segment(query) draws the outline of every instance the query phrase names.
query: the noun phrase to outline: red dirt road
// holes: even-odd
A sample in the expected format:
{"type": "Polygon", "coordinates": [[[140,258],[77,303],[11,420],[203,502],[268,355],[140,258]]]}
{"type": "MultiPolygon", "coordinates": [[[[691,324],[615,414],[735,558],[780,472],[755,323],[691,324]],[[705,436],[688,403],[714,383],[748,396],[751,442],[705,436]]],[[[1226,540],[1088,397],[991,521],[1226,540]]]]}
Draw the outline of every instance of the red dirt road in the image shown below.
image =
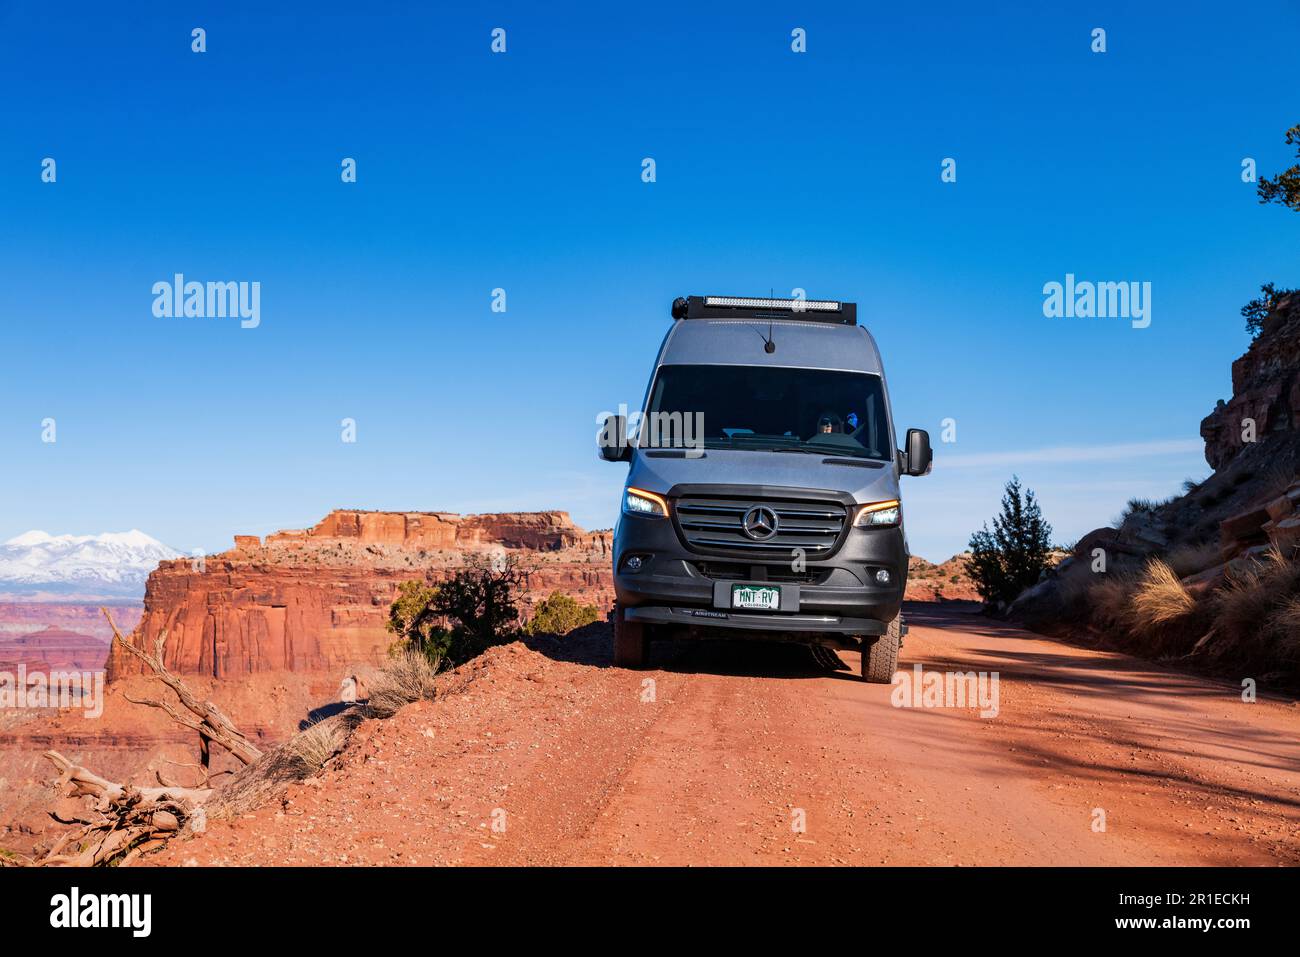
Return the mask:
{"type": "Polygon", "coordinates": [[[610,667],[604,625],[565,641],[508,645],[445,677],[442,697],[362,726],[335,765],[276,804],[235,822],[212,822],[204,835],[174,842],[148,864],[658,864],[1143,865],[1300,863],[1300,709],[1288,701],[1242,702],[1239,687],[1190,676],[1137,660],[1042,639],[949,605],[915,605],[902,668],[999,672],[998,715],[987,719],[970,709],[893,707],[890,687],[859,682],[857,654],[843,652],[836,671],[797,646],[744,643],[680,643],[657,648],[651,671],[635,672],[610,667]]]}

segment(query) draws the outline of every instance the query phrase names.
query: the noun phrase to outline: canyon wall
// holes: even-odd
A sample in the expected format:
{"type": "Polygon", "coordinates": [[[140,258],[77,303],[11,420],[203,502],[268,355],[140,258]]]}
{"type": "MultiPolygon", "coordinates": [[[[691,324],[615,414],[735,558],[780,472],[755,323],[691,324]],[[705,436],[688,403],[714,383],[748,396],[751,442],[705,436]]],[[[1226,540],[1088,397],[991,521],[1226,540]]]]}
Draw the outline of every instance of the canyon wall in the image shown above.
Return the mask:
{"type": "MultiPolygon", "coordinates": [[[[525,610],[555,589],[606,610],[613,601],[610,561],[611,532],[584,532],[562,511],[462,516],[450,513],[335,510],[310,529],[277,532],[265,537],[237,535],[233,549],[201,560],[183,559],[162,562],[147,580],[143,617],[130,640],[148,648],[166,630],[165,662],[176,672],[224,678],[276,671],[344,673],[355,666],[381,662],[394,638],[384,626],[399,583],[412,579],[435,582],[452,574],[470,553],[490,554],[500,549],[519,558],[526,573],[525,610]]],[[[140,672],[139,663],[118,648],[108,660],[109,681],[140,672]]]]}

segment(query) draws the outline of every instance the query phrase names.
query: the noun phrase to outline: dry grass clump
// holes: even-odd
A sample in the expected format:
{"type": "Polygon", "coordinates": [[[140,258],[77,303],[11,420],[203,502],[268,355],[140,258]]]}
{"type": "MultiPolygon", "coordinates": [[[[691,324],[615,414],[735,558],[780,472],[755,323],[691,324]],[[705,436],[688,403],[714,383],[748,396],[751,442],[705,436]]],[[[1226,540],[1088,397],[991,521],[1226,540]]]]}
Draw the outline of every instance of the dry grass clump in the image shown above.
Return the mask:
{"type": "Polygon", "coordinates": [[[1227,646],[1225,650],[1242,649],[1248,655],[1261,655],[1293,661],[1300,660],[1300,562],[1291,561],[1278,549],[1272,548],[1261,561],[1255,561],[1230,570],[1224,587],[1213,598],[1214,625],[1220,644],[1227,646]]]}
{"type": "Polygon", "coordinates": [[[362,720],[359,710],[354,708],[316,722],[266,754],[258,761],[241,769],[223,787],[208,808],[209,817],[224,817],[246,812],[264,804],[288,784],[305,779],[319,772],[330,759],[344,748],[352,732],[362,720]]]}
{"type": "Polygon", "coordinates": [[[1140,654],[1156,657],[1180,657],[1191,653],[1208,627],[1208,612],[1182,583],[1174,570],[1161,559],[1151,559],[1133,585],[1128,601],[1128,629],[1131,649],[1140,654]]]}
{"type": "Polygon", "coordinates": [[[365,709],[367,717],[388,718],[407,705],[420,700],[432,700],[435,695],[435,680],[440,664],[417,651],[404,651],[390,658],[371,685],[369,698],[365,709]]]}
{"type": "Polygon", "coordinates": [[[1164,561],[1179,578],[1185,578],[1206,570],[1220,563],[1221,559],[1221,550],[1217,541],[1208,541],[1201,544],[1182,545],[1173,549],[1165,556],[1164,561]]]}
{"type": "Polygon", "coordinates": [[[1110,637],[1117,638],[1127,635],[1133,623],[1130,597],[1135,582],[1129,573],[1116,573],[1099,576],[1087,591],[1091,623],[1110,637]]]}
{"type": "Polygon", "coordinates": [[[1195,600],[1182,583],[1178,574],[1165,562],[1159,559],[1152,559],[1147,565],[1130,598],[1133,624],[1136,628],[1147,630],[1178,620],[1190,614],[1196,606],[1195,600]]]}
{"type": "Polygon", "coordinates": [[[305,777],[317,772],[346,745],[352,729],[347,722],[327,720],[315,721],[288,742],[290,751],[293,757],[297,758],[305,777]]]}
{"type": "Polygon", "coordinates": [[[1137,573],[1121,570],[1062,588],[1067,595],[1083,590],[1085,610],[1076,620],[1085,620],[1106,644],[1136,654],[1151,657],[1181,657],[1191,655],[1217,667],[1231,666],[1235,672],[1273,675],[1292,685],[1300,679],[1300,563],[1274,548],[1261,559],[1232,562],[1221,587],[1199,597],[1179,580],[1209,556],[1209,546],[1194,546],[1181,553],[1172,553],[1167,560],[1152,559],[1137,573]]]}
{"type": "Polygon", "coordinates": [[[1156,657],[1188,654],[1205,630],[1205,611],[1180,580],[1179,574],[1165,561],[1153,559],[1139,570],[1122,568],[1112,572],[1093,576],[1094,580],[1086,585],[1084,618],[1106,644],[1138,654],[1156,657]]]}
{"type": "Polygon", "coordinates": [[[387,718],[414,701],[433,698],[438,663],[415,651],[406,651],[391,657],[372,682],[369,700],[364,706],[351,708],[314,723],[236,774],[222,789],[210,812],[214,817],[241,813],[264,804],[287,785],[318,773],[330,759],[343,750],[356,727],[366,718],[387,718]]]}

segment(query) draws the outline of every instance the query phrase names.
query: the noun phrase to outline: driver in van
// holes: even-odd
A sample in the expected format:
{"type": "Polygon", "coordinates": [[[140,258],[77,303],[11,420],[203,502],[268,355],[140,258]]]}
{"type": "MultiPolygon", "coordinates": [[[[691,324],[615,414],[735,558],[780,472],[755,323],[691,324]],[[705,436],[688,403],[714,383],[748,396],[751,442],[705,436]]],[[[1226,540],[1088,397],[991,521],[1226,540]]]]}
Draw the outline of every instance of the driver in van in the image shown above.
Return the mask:
{"type": "Polygon", "coordinates": [[[817,425],[817,433],[823,434],[842,433],[843,429],[842,420],[832,412],[825,412],[819,418],[817,425]]]}

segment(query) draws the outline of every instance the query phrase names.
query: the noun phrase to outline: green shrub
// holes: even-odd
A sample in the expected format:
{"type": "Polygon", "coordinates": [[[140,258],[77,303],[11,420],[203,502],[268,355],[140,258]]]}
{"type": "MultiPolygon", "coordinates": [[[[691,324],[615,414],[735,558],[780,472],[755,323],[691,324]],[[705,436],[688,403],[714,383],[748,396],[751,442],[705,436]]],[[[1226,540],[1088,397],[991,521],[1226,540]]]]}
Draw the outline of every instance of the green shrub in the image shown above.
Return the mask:
{"type": "Polygon", "coordinates": [[[433,606],[439,589],[419,580],[408,580],[399,584],[397,598],[392,602],[386,627],[388,631],[398,636],[399,640],[389,652],[409,648],[429,654],[429,646],[440,629],[439,614],[433,606]]]}
{"type": "Polygon", "coordinates": [[[439,650],[441,657],[454,666],[476,657],[489,647],[515,640],[519,616],[516,600],[526,578],[515,556],[508,555],[500,560],[491,562],[480,556],[471,557],[462,569],[440,584],[430,607],[453,626],[439,638],[443,646],[439,650]]]}
{"type": "MultiPolygon", "coordinates": [[[[1259,177],[1257,185],[1257,194],[1261,205],[1274,202],[1294,210],[1300,211],[1300,162],[1282,171],[1275,178],[1259,177]]],[[[1297,145],[1297,158],[1300,159],[1300,123],[1286,131],[1285,138],[1286,145],[1297,145]]]]}
{"type": "Polygon", "coordinates": [[[969,543],[970,557],[965,560],[965,570],[974,581],[977,590],[986,603],[1012,602],[1022,591],[1038,582],[1050,559],[1051,526],[1044,520],[1033,492],[1029,490],[1022,491],[1018,478],[1014,476],[1006,485],[1000,515],[994,518],[992,531],[986,524],[972,535],[969,543]]]}
{"type": "Polygon", "coordinates": [[[519,615],[515,598],[524,581],[524,574],[513,555],[494,563],[474,555],[451,577],[435,586],[416,580],[400,583],[397,597],[391,604],[387,628],[400,639],[389,648],[389,655],[395,657],[411,651],[420,653],[433,664],[445,663],[455,666],[476,657],[492,645],[502,644],[514,639],[519,615]]]}
{"type": "Polygon", "coordinates": [[[549,596],[541,601],[536,607],[524,630],[529,635],[549,634],[556,635],[565,635],[577,628],[599,621],[601,617],[597,608],[592,605],[582,604],[572,597],[554,590],[549,596]]]}

